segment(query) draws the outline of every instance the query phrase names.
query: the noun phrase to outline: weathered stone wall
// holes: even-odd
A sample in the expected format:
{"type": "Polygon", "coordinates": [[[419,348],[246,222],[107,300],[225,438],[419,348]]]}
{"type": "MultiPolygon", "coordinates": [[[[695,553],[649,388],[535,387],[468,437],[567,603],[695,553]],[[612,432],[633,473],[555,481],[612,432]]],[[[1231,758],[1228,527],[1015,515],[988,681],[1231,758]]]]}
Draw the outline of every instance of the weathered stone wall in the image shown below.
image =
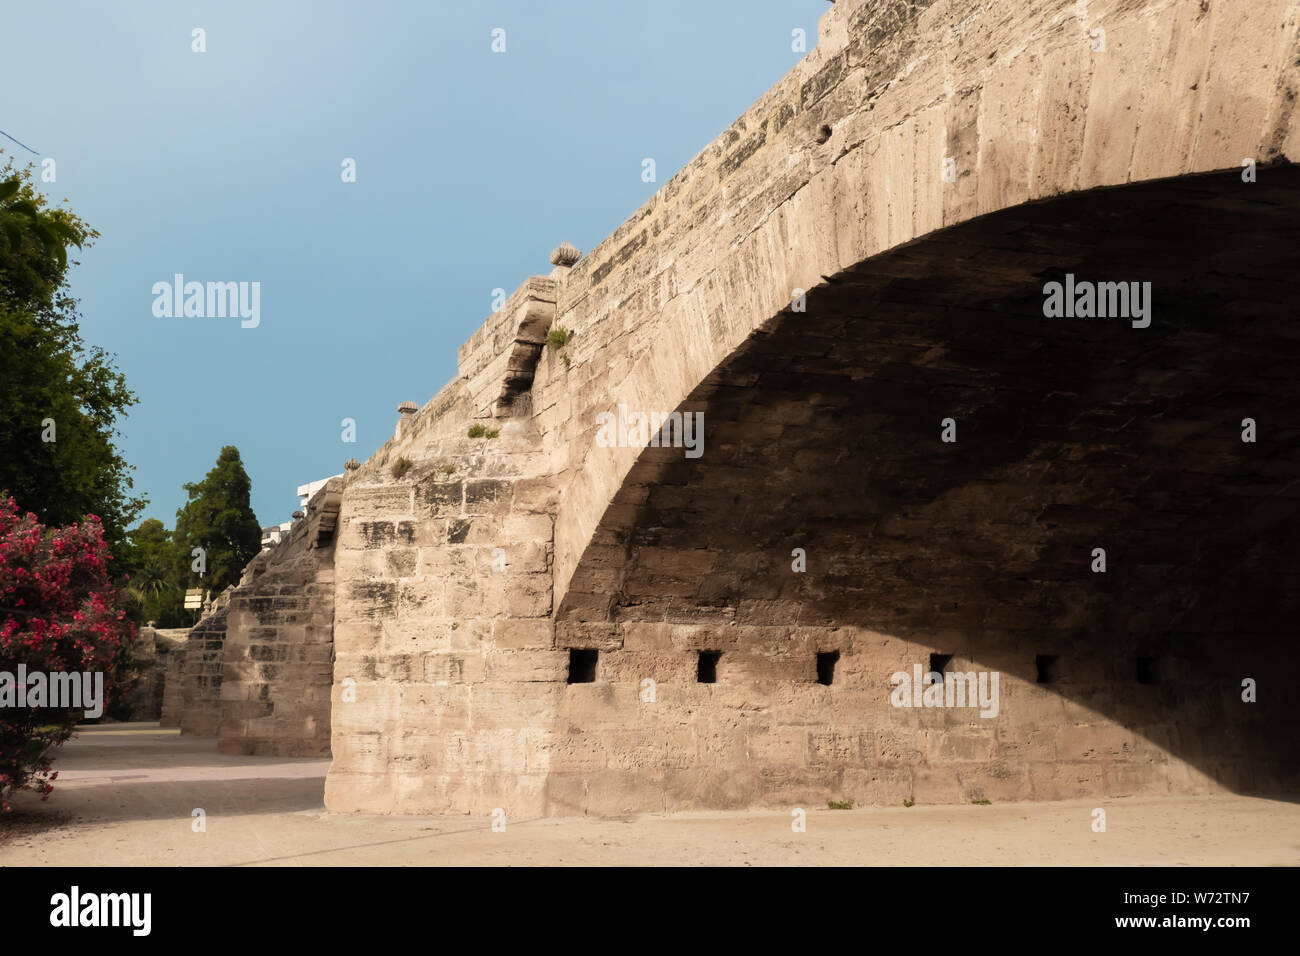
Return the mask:
{"type": "Polygon", "coordinates": [[[525,418],[503,420],[499,437],[467,438],[475,409],[466,388],[457,382],[365,466],[351,476],[344,495],[336,567],[335,629],[337,652],[333,706],[333,763],[326,785],[326,806],[361,810],[427,812],[478,810],[497,793],[534,807],[546,783],[546,752],[537,721],[555,709],[566,660],[552,645],[551,582],[552,485],[536,473],[543,457],[525,418]],[[392,467],[405,457],[410,470],[396,478],[392,467]]]}
{"type": "Polygon", "coordinates": [[[164,726],[179,726],[184,734],[219,737],[218,747],[222,752],[323,757],[329,753],[329,690],[332,674],[334,542],[343,479],[334,479],[311,498],[305,514],[274,548],[259,553],[244,570],[240,584],[217,597],[168,662],[168,688],[162,718],[164,726]]]}
{"type": "Polygon", "coordinates": [[[218,747],[220,752],[288,756],[328,756],[330,735],[330,687],[333,675],[334,564],[337,514],[342,492],[342,479],[333,479],[308,502],[306,515],[276,547],[265,552],[248,567],[246,582],[231,594],[222,656],[221,711],[218,747]]]}
{"type": "Polygon", "coordinates": [[[134,685],[128,701],[132,720],[162,720],[166,705],[168,678],[177,673],[172,666],[172,652],[184,645],[189,629],[159,629],[143,625],[139,631],[132,655],[136,662],[134,685]]]}
{"type": "Polygon", "coordinates": [[[160,666],[162,675],[163,691],[159,720],[162,727],[181,727],[184,704],[184,667],[186,659],[186,651],[190,633],[190,629],[173,629],[172,633],[179,632],[172,640],[167,654],[160,657],[160,666]]]}
{"type": "Polygon", "coordinates": [[[178,726],[183,734],[216,737],[221,721],[221,707],[220,700],[227,615],[233,587],[214,599],[211,606],[190,631],[184,647],[177,652],[176,668],[178,676],[174,710],[167,711],[169,725],[178,726]]]}

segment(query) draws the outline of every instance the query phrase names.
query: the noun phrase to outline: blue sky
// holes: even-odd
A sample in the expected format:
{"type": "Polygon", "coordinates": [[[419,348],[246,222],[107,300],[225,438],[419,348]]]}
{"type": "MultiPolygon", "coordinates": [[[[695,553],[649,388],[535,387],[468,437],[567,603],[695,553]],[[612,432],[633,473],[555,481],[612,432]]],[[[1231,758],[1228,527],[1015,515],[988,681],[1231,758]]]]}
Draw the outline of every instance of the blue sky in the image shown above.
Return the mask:
{"type": "Polygon", "coordinates": [[[112,352],[140,401],[124,424],[121,446],[149,503],[146,514],[172,525],[186,482],[201,479],[226,443],[238,446],[252,481],[254,507],[263,525],[289,519],[297,485],[340,471],[347,457],[366,458],[392,433],[399,401],[423,403],[455,375],[457,349],[490,313],[492,291],[549,271],[548,253],[563,240],[587,251],[614,229],[798,61],[790,33],[802,27],[811,46],[827,0],[557,0],[370,2],[43,0],[6,6],[0,46],[0,128],[38,151],[35,157],[0,139],[0,147],[18,162],[54,158],[58,180],[44,187],[103,234],[71,276],[82,305],[84,340],[112,352]],[[177,273],[193,281],[261,282],[261,324],[246,330],[237,318],[156,318],[151,287],[177,273]],[[644,157],[656,159],[658,184],[640,179],[644,157]],[[342,442],[342,419],[356,420],[356,444],[342,442]],[[356,160],[357,182],[340,181],[345,157],[356,160]],[[493,29],[505,29],[506,53],[491,52],[493,29]],[[191,51],[194,28],[206,33],[206,53],[191,51]]]}

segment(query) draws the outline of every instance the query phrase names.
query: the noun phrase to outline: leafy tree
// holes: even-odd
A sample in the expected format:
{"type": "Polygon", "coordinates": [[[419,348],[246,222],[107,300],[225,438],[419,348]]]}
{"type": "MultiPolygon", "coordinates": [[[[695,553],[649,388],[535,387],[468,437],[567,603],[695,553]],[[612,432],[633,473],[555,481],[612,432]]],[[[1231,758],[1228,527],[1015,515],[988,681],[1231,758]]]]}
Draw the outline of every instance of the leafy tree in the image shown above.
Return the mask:
{"type": "Polygon", "coordinates": [[[160,520],[151,518],[144,521],[129,533],[127,542],[119,549],[121,568],[129,577],[127,591],[132,601],[132,615],[138,623],[154,622],[159,627],[181,627],[193,623],[193,615],[183,610],[183,592],[188,573],[182,570],[170,532],[160,520]]]}
{"type": "MultiPolygon", "coordinates": [[[[124,615],[123,596],[110,581],[108,553],[101,524],[93,517],[64,528],[48,529],[31,514],[21,515],[13,498],[0,499],[0,671],[16,679],[22,664],[28,673],[103,673],[103,705],[112,701],[119,651],[135,637],[135,627],[124,615]]],[[[29,788],[48,796],[55,776],[50,770],[49,748],[67,741],[85,708],[21,707],[4,695],[18,693],[12,683],[0,690],[0,811],[9,811],[8,797],[15,790],[29,788]]]]}
{"type": "Polygon", "coordinates": [[[69,247],[86,248],[98,234],[69,210],[48,208],[45,199],[33,188],[31,169],[16,170],[9,163],[0,168],[0,383],[0,487],[46,524],[59,526],[74,523],[91,514],[99,517],[111,548],[123,540],[126,528],[145,504],[131,493],[130,469],[115,445],[117,420],[136,400],[106,352],[81,342],[76,300],[68,294],[69,247]]]}
{"type": "Polygon", "coordinates": [[[44,198],[32,187],[30,170],[13,170],[12,164],[6,164],[0,183],[0,272],[6,280],[0,287],[0,305],[16,309],[39,309],[54,301],[64,283],[68,265],[67,246],[74,245],[80,248],[98,234],[89,229],[78,217],[63,209],[47,210],[44,198]]]}
{"type": "Polygon", "coordinates": [[[216,464],[201,482],[184,485],[190,500],[178,511],[174,538],[177,555],[185,570],[190,587],[202,587],[217,595],[229,585],[238,584],[243,567],[261,551],[261,527],[250,505],[251,484],[236,447],[227,445],[221,451],[216,464]],[[206,575],[200,579],[192,570],[192,552],[198,546],[205,551],[206,575]]]}

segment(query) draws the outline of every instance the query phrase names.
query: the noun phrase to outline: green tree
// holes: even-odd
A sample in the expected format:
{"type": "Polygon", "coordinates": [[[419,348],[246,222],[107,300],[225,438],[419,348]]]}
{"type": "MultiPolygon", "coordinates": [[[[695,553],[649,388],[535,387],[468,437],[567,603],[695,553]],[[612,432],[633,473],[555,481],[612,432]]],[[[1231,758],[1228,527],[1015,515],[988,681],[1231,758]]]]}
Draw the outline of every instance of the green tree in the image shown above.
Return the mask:
{"type": "Polygon", "coordinates": [[[111,551],[117,551],[127,527],[146,503],[131,494],[130,468],[117,450],[117,421],[136,400],[106,352],[81,342],[77,301],[68,294],[69,247],[86,248],[98,234],[65,208],[50,209],[32,184],[31,168],[19,170],[8,164],[0,168],[0,383],[0,488],[13,496],[22,510],[35,513],[41,522],[54,526],[70,525],[88,514],[99,516],[111,551]]]}
{"type": "Polygon", "coordinates": [[[183,610],[183,592],[187,574],[181,570],[171,533],[160,520],[151,518],[144,521],[130,533],[119,555],[119,569],[129,576],[127,592],[131,600],[131,613],[138,623],[154,622],[159,627],[182,627],[193,623],[193,614],[183,610]]]}
{"type": "Polygon", "coordinates": [[[222,449],[215,466],[202,481],[184,485],[190,500],[178,511],[174,539],[176,552],[187,576],[188,586],[209,589],[214,596],[230,585],[238,583],[242,570],[261,549],[261,527],[250,505],[251,482],[243,467],[237,447],[227,446],[222,449]],[[192,571],[193,551],[196,547],[205,549],[206,575],[201,579],[192,571]]]}

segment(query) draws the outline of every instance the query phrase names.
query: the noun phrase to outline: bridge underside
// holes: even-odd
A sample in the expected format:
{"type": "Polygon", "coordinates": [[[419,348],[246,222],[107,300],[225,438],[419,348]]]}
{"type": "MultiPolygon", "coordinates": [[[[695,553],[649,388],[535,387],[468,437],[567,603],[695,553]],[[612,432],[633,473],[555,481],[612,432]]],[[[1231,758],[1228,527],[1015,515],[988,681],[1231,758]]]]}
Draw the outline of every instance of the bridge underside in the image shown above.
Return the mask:
{"type": "Polygon", "coordinates": [[[1295,734],[1295,622],[1300,590],[1294,547],[1300,538],[1300,334],[1293,291],[1300,250],[1300,172],[1279,166],[1249,184],[1232,172],[1101,190],[1018,207],[945,230],[843,273],[808,296],[806,310],[778,315],[700,387],[679,410],[704,412],[704,455],[687,460],[680,449],[647,449],[604,518],[557,614],[557,644],[599,650],[595,683],[568,686],[556,724],[583,759],[551,767],[550,812],[672,809],[852,799],[863,802],[1042,799],[1215,789],[1296,793],[1300,763],[1295,734]],[[1000,673],[999,712],[891,705],[891,674],[931,668],[932,654],[950,656],[946,670],[1000,673]],[[1071,273],[1076,282],[1151,282],[1151,326],[1135,329],[1128,318],[1044,318],[1043,284],[1071,273]],[[698,683],[700,651],[718,652],[715,683],[698,683]],[[1258,702],[1242,701],[1245,679],[1258,682],[1258,702]],[[1243,442],[1243,418],[1255,421],[1257,441],[1243,442]],[[942,442],[942,420],[951,418],[957,441],[942,442]],[[1095,549],[1104,549],[1105,573],[1095,572],[1095,549]]]}

